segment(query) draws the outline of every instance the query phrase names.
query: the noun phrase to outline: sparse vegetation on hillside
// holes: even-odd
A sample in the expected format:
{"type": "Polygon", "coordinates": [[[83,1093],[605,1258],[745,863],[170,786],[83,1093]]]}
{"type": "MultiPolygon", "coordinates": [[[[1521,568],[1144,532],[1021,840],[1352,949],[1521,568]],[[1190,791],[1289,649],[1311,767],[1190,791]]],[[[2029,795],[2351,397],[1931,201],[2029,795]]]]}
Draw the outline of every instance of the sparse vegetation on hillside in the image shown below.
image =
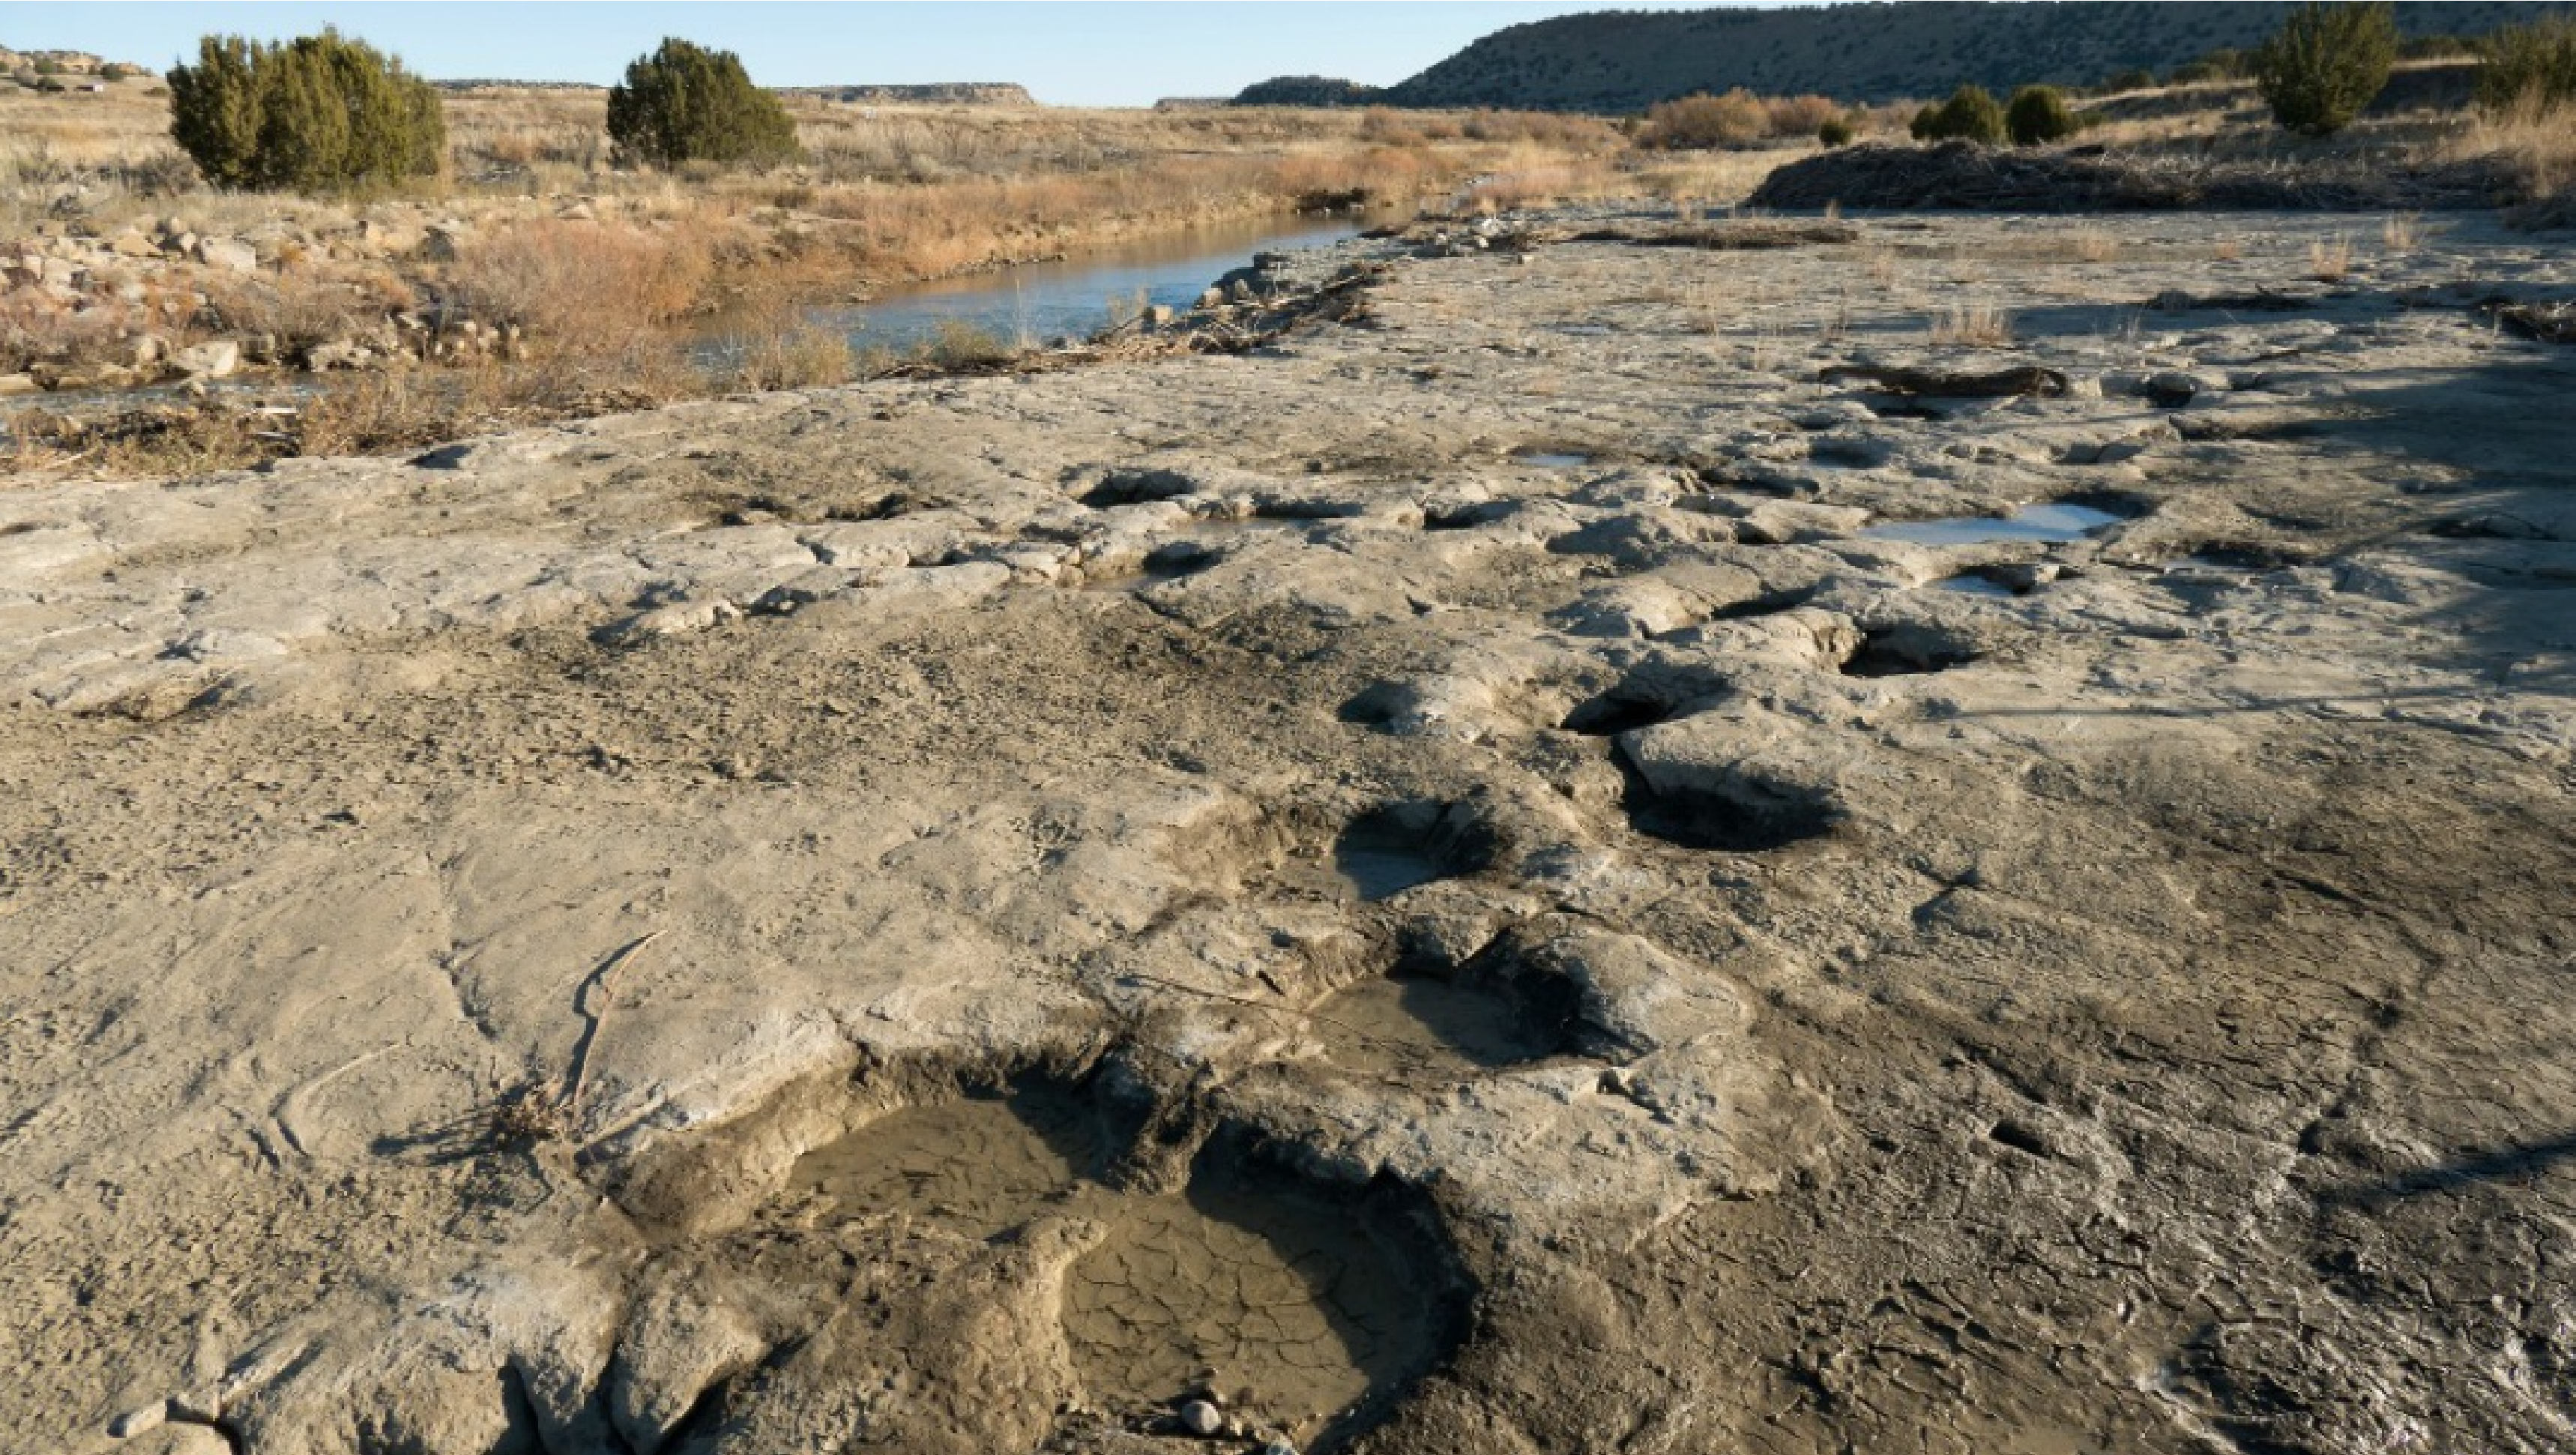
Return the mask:
{"type": "Polygon", "coordinates": [[[1340,79],[1314,75],[1276,77],[1248,86],[1233,98],[1232,104],[1239,106],[1333,107],[1365,106],[1375,104],[1383,94],[1383,88],[1340,79]]]}
{"type": "Polygon", "coordinates": [[[2328,135],[2349,125],[2387,83],[2395,61],[2398,36],[2390,6],[2385,3],[2304,4],[2254,53],[2251,71],[2278,125],[2308,136],[2328,135]]]}
{"type": "Polygon", "coordinates": [[[2478,102],[2490,112],[2501,113],[2519,109],[2542,112],[2576,103],[2576,18],[2555,18],[2530,27],[2516,27],[2497,32],[2486,41],[2477,87],[2478,102]]]}
{"type": "MultiPolygon", "coordinates": [[[[2282,24],[2294,6],[2274,0],[2211,0],[2182,7],[2136,0],[2099,0],[2044,8],[1995,0],[1914,0],[1901,4],[1594,12],[1557,17],[1502,29],[1386,92],[1384,102],[1419,107],[1500,106],[1635,114],[1660,101],[1738,87],[1769,96],[1821,92],[1871,104],[1943,94],[1965,80],[2001,94],[2022,84],[2087,85],[2120,72],[2160,75],[2253,47],[2282,24]]],[[[2409,0],[2395,6],[2397,28],[2407,36],[2482,35],[2503,25],[2534,22],[2564,6],[2491,0],[2438,3],[2409,0]]]]}
{"type": "Polygon", "coordinates": [[[2001,144],[2007,137],[2005,112],[1990,93],[1977,85],[1961,85],[1942,105],[1924,107],[1915,116],[1908,129],[1915,139],[1924,141],[1964,140],[1987,145],[2001,144]]]}
{"type": "Polygon", "coordinates": [[[754,86],[734,52],[706,49],[684,40],[667,37],[656,51],[629,64],[622,83],[608,92],[606,125],[609,136],[623,154],[660,167],[671,167],[690,162],[768,167],[794,158],[798,150],[795,127],[776,96],[754,86]]]}
{"type": "Polygon", "coordinates": [[[214,35],[200,40],[198,64],[174,66],[169,77],[172,137],[216,185],[257,189],[333,190],[437,174],[444,153],[445,133],[439,93],[404,72],[399,60],[329,30],[274,46],[214,35]]]}
{"type": "Polygon", "coordinates": [[[2062,140],[2075,134],[2080,128],[2080,122],[2059,91],[2050,86],[2034,85],[2021,88],[2014,93],[2007,109],[2005,123],[2010,139],[2017,145],[2027,146],[2042,145],[2062,140]]]}

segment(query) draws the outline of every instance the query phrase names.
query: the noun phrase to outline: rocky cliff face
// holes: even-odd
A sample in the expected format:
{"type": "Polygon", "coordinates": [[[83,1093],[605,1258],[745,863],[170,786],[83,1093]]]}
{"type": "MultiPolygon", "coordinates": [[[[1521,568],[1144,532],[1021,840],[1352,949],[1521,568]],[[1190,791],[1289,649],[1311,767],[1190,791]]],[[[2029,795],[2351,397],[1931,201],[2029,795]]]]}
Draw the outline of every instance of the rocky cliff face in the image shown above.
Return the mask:
{"type": "MultiPolygon", "coordinates": [[[[2162,72],[2220,47],[2250,47],[2274,31],[2294,6],[2282,3],[2212,3],[2177,6],[2116,0],[2101,3],[2029,5],[1978,0],[1933,0],[1929,3],[1839,5],[1825,8],[1587,13],[1502,29],[1386,93],[1388,103],[1422,107],[1493,106],[1621,112],[1690,93],[1742,86],[1767,94],[1822,93],[1858,102],[1942,94],[1970,80],[1996,89],[2038,81],[2086,85],[2133,66],[2162,72]]],[[[2399,26],[2408,35],[2477,34],[2571,9],[2566,4],[2484,3],[2396,5],[2399,26]]]]}
{"type": "Polygon", "coordinates": [[[66,75],[94,75],[107,69],[110,63],[101,57],[90,53],[65,50],[39,50],[19,51],[0,45],[0,71],[34,70],[40,63],[48,63],[66,75]]]}
{"type": "Polygon", "coordinates": [[[1039,104],[1024,86],[1014,83],[959,83],[900,85],[855,85],[791,88],[782,88],[789,94],[816,95],[848,103],[871,105],[944,105],[1033,107],[1039,104]]]}

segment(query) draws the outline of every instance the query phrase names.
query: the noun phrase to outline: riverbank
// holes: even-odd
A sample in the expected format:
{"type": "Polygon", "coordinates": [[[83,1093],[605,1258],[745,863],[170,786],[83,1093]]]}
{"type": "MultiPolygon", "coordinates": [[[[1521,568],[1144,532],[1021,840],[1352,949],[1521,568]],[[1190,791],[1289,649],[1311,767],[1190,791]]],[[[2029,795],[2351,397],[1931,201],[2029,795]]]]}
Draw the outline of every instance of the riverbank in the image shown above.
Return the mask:
{"type": "Polygon", "coordinates": [[[267,367],[315,372],[533,357],[576,361],[623,354],[635,335],[715,314],[858,300],[886,287],[1074,254],[1209,224],[1445,196],[1467,177],[1603,156],[1623,146],[1611,127],[1581,118],[1482,116],[1387,141],[1352,113],[1055,111],[1039,108],[894,108],[794,99],[805,161],[770,172],[631,172],[607,165],[598,92],[484,91],[451,98],[452,172],[403,196],[348,200],[208,193],[153,133],[167,103],[126,81],[98,96],[0,99],[10,139],[0,158],[0,393],[94,389],[267,367]]]}
{"type": "MultiPolygon", "coordinates": [[[[1162,113],[986,107],[888,107],[793,98],[806,161],[771,173],[630,173],[606,165],[597,92],[493,89],[452,96],[453,170],[420,194],[350,201],[206,193],[155,152],[162,102],[137,83],[116,82],[105,95],[0,98],[11,140],[0,160],[0,386],[14,466],[41,470],[78,462],[137,475],[216,468],[304,452],[408,448],[432,438],[738,390],[836,383],[925,357],[984,357],[1039,342],[984,322],[933,340],[917,329],[879,356],[818,316],[931,280],[993,276],[1014,266],[1150,246],[1158,240],[1302,215],[1453,200],[1471,179],[1501,175],[1595,175],[1625,146],[1613,129],[1593,119],[1479,114],[1411,120],[1399,133],[1359,113],[1220,110],[1162,113]],[[118,409],[115,395],[156,385],[177,388],[118,409]]],[[[1106,292],[1089,327],[1111,323],[1106,292]]]]}

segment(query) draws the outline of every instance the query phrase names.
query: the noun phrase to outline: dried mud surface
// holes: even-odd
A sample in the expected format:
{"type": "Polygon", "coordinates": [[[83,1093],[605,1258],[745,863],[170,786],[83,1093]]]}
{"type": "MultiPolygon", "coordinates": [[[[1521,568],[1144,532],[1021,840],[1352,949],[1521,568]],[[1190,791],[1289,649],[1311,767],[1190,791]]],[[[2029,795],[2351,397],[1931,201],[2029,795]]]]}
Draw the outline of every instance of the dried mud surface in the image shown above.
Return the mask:
{"type": "MultiPolygon", "coordinates": [[[[2547,1452],[2576,1442],[2576,1001],[2570,1001],[2576,726],[2576,353],[2496,327],[2498,300],[2556,307],[2576,280],[2561,246],[2461,218],[2392,253],[2337,220],[2278,215],[1852,220],[1850,239],[1748,251],[1639,245],[1670,220],[1599,212],[1549,220],[1528,248],[1398,257],[1355,308],[1242,355],[743,398],[516,434],[404,460],[314,461],[148,486],[22,481],[0,490],[0,1352],[10,1448],[130,1452],[1362,1449],[1376,1451],[2547,1452]],[[1886,532],[2044,503],[2088,507],[2071,530],[1886,532]],[[2000,347],[1936,345],[1926,323],[1980,302],[2010,311],[2000,347]],[[1995,398],[1889,383],[1977,375],[2025,381],[1995,398]]],[[[1274,265],[1290,288],[1407,242],[1274,265]]]]}

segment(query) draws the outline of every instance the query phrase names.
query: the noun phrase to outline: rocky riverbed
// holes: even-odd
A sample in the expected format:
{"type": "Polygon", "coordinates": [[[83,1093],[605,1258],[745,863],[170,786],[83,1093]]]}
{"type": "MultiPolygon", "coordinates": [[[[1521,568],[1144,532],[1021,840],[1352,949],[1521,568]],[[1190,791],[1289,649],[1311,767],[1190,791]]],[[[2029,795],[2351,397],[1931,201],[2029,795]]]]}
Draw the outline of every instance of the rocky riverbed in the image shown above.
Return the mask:
{"type": "Polygon", "coordinates": [[[2499,328],[2498,300],[2546,305],[2576,284],[2562,244],[2463,218],[2378,246],[2345,218],[1879,218],[1797,229],[1599,212],[1474,240],[1384,239],[1274,266],[1286,289],[1384,268],[1249,352],[730,399],[468,442],[410,459],[312,460],[150,485],[19,480],[0,499],[0,1103],[0,1424],[39,1449],[142,1452],[1372,1449],[1382,1451],[2552,1451],[2576,1432],[2572,749],[2576,749],[2576,353],[2499,328]]]}

